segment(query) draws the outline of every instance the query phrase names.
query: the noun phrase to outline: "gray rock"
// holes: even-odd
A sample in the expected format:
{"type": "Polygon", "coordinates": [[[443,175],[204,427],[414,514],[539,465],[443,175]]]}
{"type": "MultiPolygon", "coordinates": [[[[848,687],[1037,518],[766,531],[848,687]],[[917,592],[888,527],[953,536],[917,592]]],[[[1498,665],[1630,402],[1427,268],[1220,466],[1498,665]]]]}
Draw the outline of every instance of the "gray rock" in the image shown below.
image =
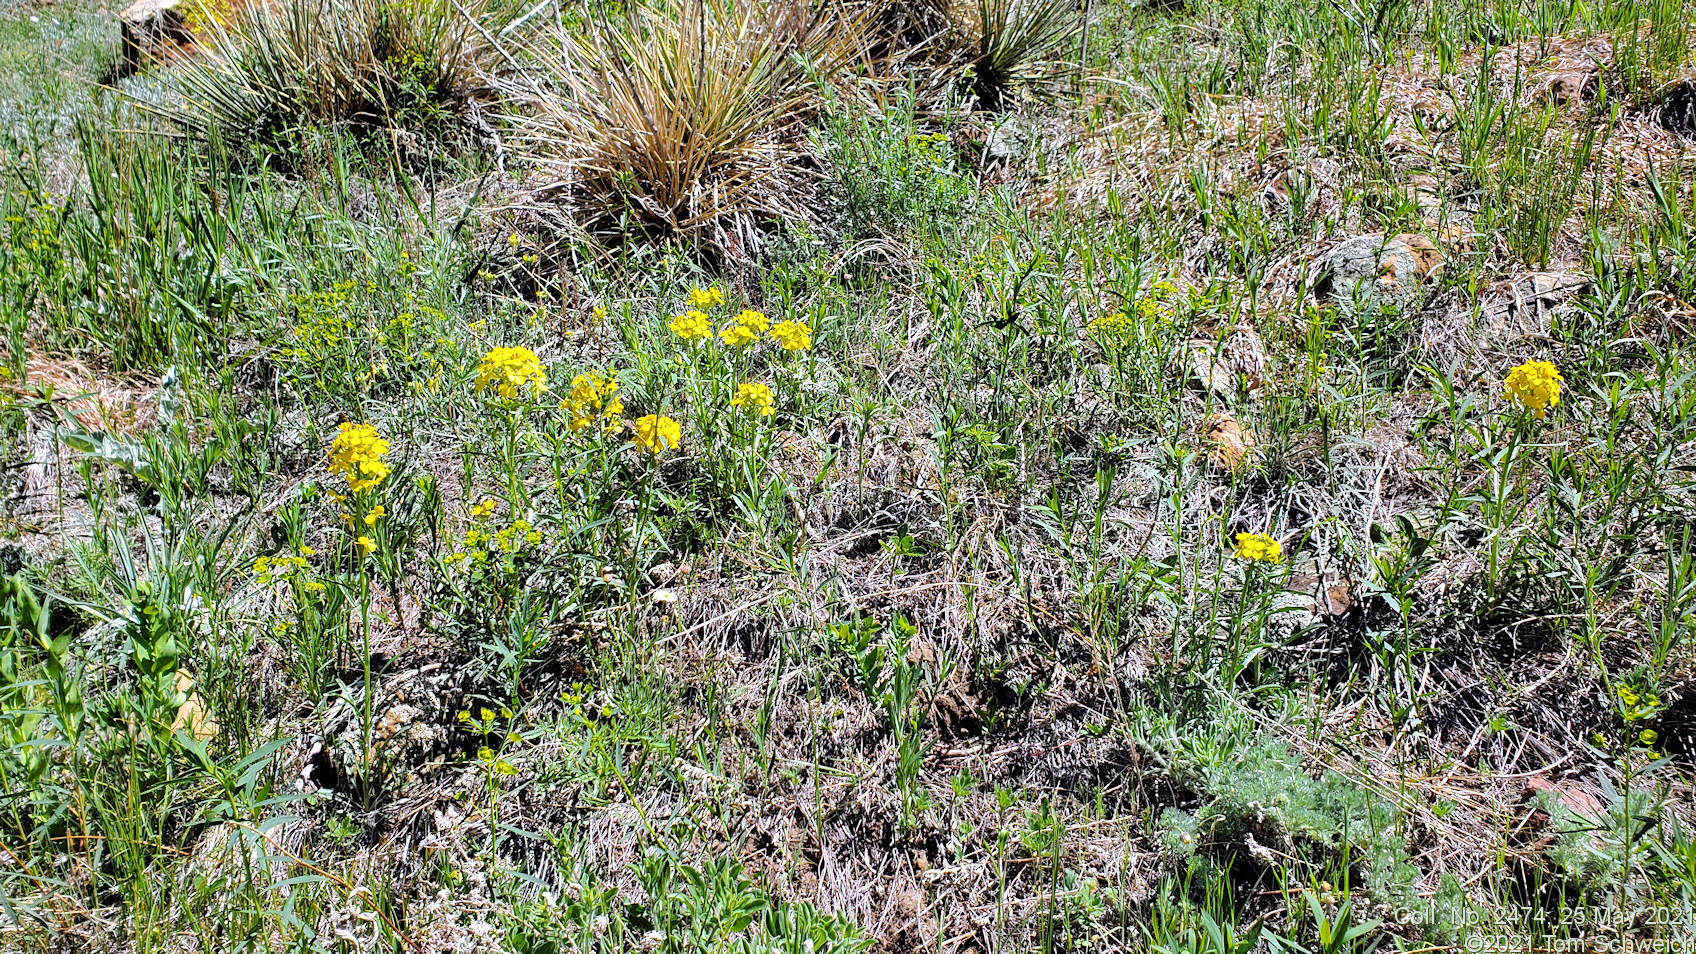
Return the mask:
{"type": "Polygon", "coordinates": [[[1498,349],[1507,347],[1522,339],[1547,337],[1555,318],[1571,313],[1576,298],[1590,287],[1590,279],[1585,275],[1567,272],[1533,272],[1495,283],[1484,290],[1479,299],[1477,329],[1473,338],[1482,349],[1498,349]]]}
{"type": "Polygon", "coordinates": [[[1021,159],[1031,152],[1040,141],[1040,134],[1034,122],[1014,116],[989,129],[985,143],[985,149],[992,158],[1006,160],[1021,159]]]}
{"type": "Polygon", "coordinates": [[[1376,234],[1348,239],[1330,250],[1317,261],[1314,273],[1314,291],[1319,298],[1344,308],[1361,307],[1372,309],[1387,306],[1407,312],[1417,305],[1422,297],[1424,281],[1436,272],[1440,264],[1440,256],[1431,242],[1422,236],[1400,235],[1393,237],[1376,234]]]}

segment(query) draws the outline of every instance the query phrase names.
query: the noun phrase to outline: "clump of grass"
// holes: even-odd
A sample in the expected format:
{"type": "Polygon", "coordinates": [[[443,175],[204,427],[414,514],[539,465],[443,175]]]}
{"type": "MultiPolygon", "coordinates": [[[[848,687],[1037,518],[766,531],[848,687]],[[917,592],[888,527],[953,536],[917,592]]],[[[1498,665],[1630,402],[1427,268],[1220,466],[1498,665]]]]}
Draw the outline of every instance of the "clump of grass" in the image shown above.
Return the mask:
{"type": "Polygon", "coordinates": [[[975,46],[970,64],[971,90],[983,108],[994,111],[1004,108],[1008,94],[1019,86],[1053,76],[1062,71],[1060,53],[1061,45],[1076,35],[1081,23],[1075,4],[1069,0],[977,0],[973,14],[968,20],[969,35],[975,46]]]}
{"type": "Polygon", "coordinates": [[[233,144],[275,140],[297,127],[343,125],[366,129],[403,128],[441,133],[468,104],[480,86],[481,64],[487,47],[474,19],[483,6],[475,0],[468,10],[450,0],[285,0],[276,4],[261,3],[234,7],[227,23],[211,17],[203,20],[199,54],[166,75],[167,96],[152,107],[180,130],[202,137],[214,134],[233,144]]]}
{"type": "Polygon", "coordinates": [[[809,217],[800,122],[821,102],[818,81],[838,75],[862,47],[861,20],[835,6],[812,7],[800,0],[664,0],[651,6],[632,7],[621,19],[602,19],[579,32],[557,31],[534,47],[543,75],[515,84],[511,92],[528,110],[515,120],[526,130],[534,158],[564,179],[574,215],[593,232],[703,238],[722,248],[753,235],[757,221],[809,217]]]}

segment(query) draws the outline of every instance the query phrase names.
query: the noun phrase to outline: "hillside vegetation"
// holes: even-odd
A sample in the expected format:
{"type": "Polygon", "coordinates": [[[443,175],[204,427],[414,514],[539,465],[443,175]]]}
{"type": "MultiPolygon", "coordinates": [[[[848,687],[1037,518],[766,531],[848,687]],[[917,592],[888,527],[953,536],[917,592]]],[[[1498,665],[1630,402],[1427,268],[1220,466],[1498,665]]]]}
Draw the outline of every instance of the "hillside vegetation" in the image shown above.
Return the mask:
{"type": "Polygon", "coordinates": [[[1685,950],[1696,931],[1696,6],[1665,0],[191,0],[121,33],[116,11],[87,0],[0,0],[0,950],[23,952],[1138,952],[1200,954],[1685,950]]]}

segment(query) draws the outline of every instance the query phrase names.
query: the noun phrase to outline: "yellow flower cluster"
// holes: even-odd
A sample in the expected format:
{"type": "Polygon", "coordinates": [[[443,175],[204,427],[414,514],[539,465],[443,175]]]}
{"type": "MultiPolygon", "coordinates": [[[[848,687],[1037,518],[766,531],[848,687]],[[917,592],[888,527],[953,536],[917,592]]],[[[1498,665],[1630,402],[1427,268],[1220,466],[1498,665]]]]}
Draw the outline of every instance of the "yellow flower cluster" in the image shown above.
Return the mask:
{"type": "Polygon", "coordinates": [[[786,351],[798,351],[810,348],[812,330],[806,323],[786,320],[779,323],[770,330],[770,338],[786,351]]]}
{"type": "Polygon", "coordinates": [[[1139,317],[1146,323],[1163,326],[1172,324],[1176,317],[1176,308],[1159,291],[1162,287],[1173,288],[1168,282],[1157,283],[1156,294],[1139,298],[1135,306],[1139,317]]]}
{"type": "Polygon", "coordinates": [[[755,343],[770,329],[770,321],[763,313],[745,309],[720,330],[719,337],[729,346],[739,348],[755,343]]]}
{"type": "Polygon", "coordinates": [[[306,364],[328,360],[330,353],[340,347],[353,330],[349,316],[352,309],[352,299],[359,286],[353,280],[335,283],[329,291],[290,295],[289,302],[296,311],[297,323],[290,331],[295,347],[282,349],[283,355],[306,364]]]}
{"type": "Polygon", "coordinates": [[[569,396],[570,428],[574,431],[584,430],[597,422],[602,422],[604,430],[609,433],[621,430],[623,425],[617,418],[625,409],[617,394],[619,387],[615,379],[615,372],[610,371],[604,375],[592,372],[580,374],[573,378],[569,396]]]}
{"type": "Polygon", "coordinates": [[[1179,291],[1170,281],[1162,280],[1155,283],[1148,294],[1137,298],[1132,307],[1133,315],[1122,310],[1093,320],[1087,327],[1087,332],[1101,338],[1115,339],[1128,337],[1141,327],[1162,327],[1170,325],[1177,318],[1177,309],[1171,299],[1179,291]]]}
{"type": "Polygon", "coordinates": [[[478,364],[476,385],[479,391],[492,392],[505,399],[537,396],[548,389],[547,376],[537,355],[531,350],[521,347],[497,347],[488,352],[478,364]]]}
{"type": "Polygon", "coordinates": [[[681,440],[681,427],[677,421],[669,417],[661,415],[648,415],[636,420],[633,429],[633,440],[637,447],[646,453],[657,456],[667,450],[679,447],[681,440]]]}
{"type": "Polygon", "coordinates": [[[1255,562],[1276,563],[1281,562],[1282,557],[1281,544],[1269,535],[1262,533],[1240,533],[1235,536],[1236,546],[1234,553],[1236,557],[1255,562]]]}
{"type": "Polygon", "coordinates": [[[302,548],[301,555],[295,556],[271,557],[261,556],[256,559],[252,568],[259,585],[269,585],[278,580],[289,578],[297,570],[308,567],[307,557],[315,553],[309,548],[302,548]]]}
{"type": "Polygon", "coordinates": [[[745,309],[729,320],[715,332],[711,318],[705,310],[723,303],[722,295],[716,288],[705,291],[698,289],[691,292],[689,297],[690,309],[671,318],[669,329],[685,342],[710,339],[715,336],[731,348],[745,348],[767,338],[787,351],[807,350],[811,344],[811,329],[806,323],[786,320],[773,325],[769,318],[761,312],[745,309]]]}
{"type": "Polygon", "coordinates": [[[738,385],[737,390],[730,403],[732,407],[745,407],[755,411],[763,416],[773,415],[775,408],[775,397],[770,387],[761,383],[744,383],[738,385]]]}
{"type": "Polygon", "coordinates": [[[493,541],[498,549],[510,552],[517,548],[516,540],[521,536],[524,543],[530,545],[540,545],[543,536],[527,521],[520,519],[495,534],[493,541]]]}
{"type": "Polygon", "coordinates": [[[1087,327],[1087,331],[1092,334],[1103,337],[1120,337],[1128,334],[1135,330],[1137,324],[1123,311],[1117,311],[1112,314],[1096,318],[1087,327]]]}
{"type": "Polygon", "coordinates": [[[670,329],[679,337],[686,341],[710,338],[713,334],[711,320],[707,314],[698,310],[690,310],[674,317],[670,323],[670,329]]]}
{"type": "Polygon", "coordinates": [[[390,468],[380,459],[389,452],[389,445],[370,424],[341,423],[328,452],[330,471],[345,480],[350,490],[357,493],[374,488],[390,473],[390,468]]]}
{"type": "Polygon", "coordinates": [[[1629,685],[1620,684],[1615,691],[1620,704],[1622,717],[1628,722],[1641,721],[1658,713],[1661,708],[1661,701],[1655,693],[1640,694],[1629,685]]]}
{"type": "MultiPolygon", "coordinates": [[[[538,546],[543,540],[542,534],[528,520],[518,519],[492,533],[477,526],[468,530],[462,540],[460,549],[445,558],[444,563],[450,567],[468,559],[472,565],[480,566],[487,563],[491,556],[509,556],[520,552],[527,546],[538,546]]],[[[484,519],[494,511],[494,500],[487,500],[481,505],[473,506],[471,513],[474,519],[484,519]]]]}
{"type": "Polygon", "coordinates": [[[1507,397],[1529,410],[1540,420],[1546,416],[1548,408],[1557,405],[1560,399],[1562,377],[1554,365],[1546,361],[1530,361],[1513,368],[1507,378],[1505,384],[1507,397]]]}

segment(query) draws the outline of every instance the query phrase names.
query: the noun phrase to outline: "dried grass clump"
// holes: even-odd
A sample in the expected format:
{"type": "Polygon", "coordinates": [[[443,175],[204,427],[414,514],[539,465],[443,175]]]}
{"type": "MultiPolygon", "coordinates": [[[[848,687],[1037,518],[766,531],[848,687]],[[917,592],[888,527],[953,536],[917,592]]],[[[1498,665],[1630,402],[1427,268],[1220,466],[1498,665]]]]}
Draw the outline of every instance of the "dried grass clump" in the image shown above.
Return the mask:
{"type": "Polygon", "coordinates": [[[207,18],[197,39],[200,54],[169,73],[165,79],[169,95],[153,107],[179,128],[196,135],[217,134],[234,143],[273,140],[294,127],[344,125],[368,128],[439,129],[465,106],[479,84],[486,45],[474,19],[482,4],[459,5],[450,0],[285,0],[235,6],[226,21],[207,18]]]}
{"type": "Polygon", "coordinates": [[[556,30],[531,48],[541,72],[511,83],[507,93],[526,110],[515,117],[534,159],[557,174],[574,219],[602,237],[682,237],[709,242],[722,249],[752,245],[759,220],[810,218],[801,121],[820,104],[821,82],[839,76],[863,49],[863,14],[839,4],[786,0],[661,0],[586,26],[581,32],[556,30]]]}

